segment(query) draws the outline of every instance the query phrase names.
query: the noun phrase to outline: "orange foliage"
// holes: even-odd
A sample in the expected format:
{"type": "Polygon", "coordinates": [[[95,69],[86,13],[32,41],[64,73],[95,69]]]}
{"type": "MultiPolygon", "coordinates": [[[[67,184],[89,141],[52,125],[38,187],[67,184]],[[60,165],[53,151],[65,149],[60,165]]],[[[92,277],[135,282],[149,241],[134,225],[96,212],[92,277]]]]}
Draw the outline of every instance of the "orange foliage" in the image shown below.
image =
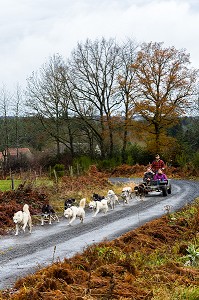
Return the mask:
{"type": "MultiPolygon", "coordinates": [[[[78,192],[87,193],[91,195],[93,192],[97,192],[103,189],[110,188],[111,185],[108,179],[110,177],[142,177],[147,167],[143,165],[136,165],[132,166],[124,164],[115,168],[111,174],[100,172],[97,169],[95,165],[91,166],[87,174],[80,176],[67,176],[63,177],[59,185],[59,188],[62,192],[61,198],[69,196],[69,197],[78,192]]],[[[15,191],[0,192],[0,235],[6,234],[13,226],[12,218],[15,212],[22,209],[22,207],[26,202],[30,207],[31,215],[37,215],[41,210],[42,205],[46,202],[47,193],[41,192],[33,189],[28,185],[21,186],[15,191]]],[[[192,170],[187,167],[187,174],[182,172],[179,168],[167,167],[166,169],[166,173],[169,178],[180,178],[186,175],[192,174],[192,170]]]]}
{"type": "MultiPolygon", "coordinates": [[[[148,257],[158,251],[164,255],[166,250],[170,252],[175,243],[181,243],[178,252],[179,257],[187,254],[186,250],[188,245],[188,241],[194,238],[199,229],[199,208],[193,217],[189,222],[183,217],[178,218],[174,223],[166,216],[148,223],[133,231],[128,232],[122,236],[112,241],[106,241],[87,247],[82,254],[78,253],[73,257],[62,262],[58,261],[50,266],[39,270],[36,273],[20,279],[15,284],[14,289],[2,291],[1,300],[21,300],[30,299],[35,300],[39,299],[50,300],[56,299],[61,300],[65,299],[76,300],[112,299],[125,300],[135,299],[140,300],[152,300],[154,296],[154,290],[161,285],[172,285],[175,281],[185,286],[196,285],[199,279],[199,270],[187,268],[178,263],[167,262],[161,265],[151,266],[145,263],[148,257]],[[140,260],[135,259],[139,256],[140,260]]],[[[77,177],[63,177],[62,186],[66,189],[75,190],[108,186],[108,177],[113,176],[142,176],[147,166],[130,166],[124,165],[115,169],[113,173],[108,175],[98,171],[95,166],[91,167],[86,175],[77,177]]],[[[0,209],[1,231],[6,227],[11,226],[12,218],[14,211],[22,208],[22,203],[27,202],[31,207],[32,213],[36,213],[41,206],[45,198],[40,192],[24,188],[16,191],[1,193],[0,198],[0,209]],[[7,219],[2,213],[6,212],[7,219]]],[[[176,175],[178,171],[176,168],[167,168],[167,174],[176,175]]]]}
{"type": "MultiPolygon", "coordinates": [[[[14,290],[3,291],[2,300],[45,299],[75,299],[116,299],[120,300],[122,299],[131,300],[129,299],[148,300],[153,299],[154,294],[153,290],[162,285],[172,286],[173,282],[177,282],[183,286],[196,286],[199,279],[199,270],[186,267],[179,263],[171,262],[167,261],[163,264],[151,266],[146,264],[148,257],[158,250],[160,254],[164,255],[166,249],[170,252],[176,242],[181,243],[183,233],[183,239],[191,240],[199,229],[199,225],[198,221],[199,209],[195,216],[187,222],[178,222],[175,224],[171,223],[169,217],[165,216],[161,218],[148,223],[133,231],[129,232],[118,238],[112,241],[106,241],[87,247],[82,254],[76,254],[73,258],[66,259],[62,262],[57,262],[46,268],[39,270],[34,274],[18,280],[15,285],[14,290]],[[135,259],[137,255],[141,257],[140,261],[135,259]]],[[[180,247],[178,255],[184,255],[184,251],[180,247]]],[[[188,246],[183,244],[183,249],[188,246]]]]}
{"type": "Polygon", "coordinates": [[[108,181],[108,174],[101,172],[98,171],[95,165],[91,165],[86,175],[85,174],[80,176],[72,176],[74,177],[69,176],[65,176],[62,178],[62,182],[61,184],[65,190],[74,192],[78,191],[82,191],[83,192],[86,190],[91,189],[89,190],[94,190],[100,187],[101,188],[105,188],[109,186],[110,185],[108,181]]]}

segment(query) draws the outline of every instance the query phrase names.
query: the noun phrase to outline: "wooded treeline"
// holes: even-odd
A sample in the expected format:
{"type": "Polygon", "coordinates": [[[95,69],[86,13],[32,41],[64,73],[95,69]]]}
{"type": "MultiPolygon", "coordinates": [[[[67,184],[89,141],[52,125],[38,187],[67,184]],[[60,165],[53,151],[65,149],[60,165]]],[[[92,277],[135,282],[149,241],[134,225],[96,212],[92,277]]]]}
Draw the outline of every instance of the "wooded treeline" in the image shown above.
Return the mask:
{"type": "Polygon", "coordinates": [[[6,89],[1,89],[0,102],[0,110],[2,116],[0,120],[0,137],[1,151],[13,147],[28,147],[40,154],[55,148],[57,161],[65,154],[69,161],[84,154],[92,159],[109,160],[116,160],[121,163],[140,163],[141,159],[146,164],[156,153],[160,153],[167,162],[178,163],[192,159],[195,154],[199,156],[198,113],[198,70],[191,67],[189,54],[183,49],[178,51],[173,47],[164,47],[164,43],[143,43],[139,45],[129,39],[124,44],[119,44],[113,39],[102,39],[93,41],[87,39],[85,43],[78,43],[68,59],[64,59],[61,55],[56,54],[43,64],[40,69],[27,78],[27,86],[25,91],[16,90],[15,101],[12,101],[13,117],[9,117],[10,107],[10,98],[6,89]],[[190,114],[190,118],[184,117],[190,114]]]}

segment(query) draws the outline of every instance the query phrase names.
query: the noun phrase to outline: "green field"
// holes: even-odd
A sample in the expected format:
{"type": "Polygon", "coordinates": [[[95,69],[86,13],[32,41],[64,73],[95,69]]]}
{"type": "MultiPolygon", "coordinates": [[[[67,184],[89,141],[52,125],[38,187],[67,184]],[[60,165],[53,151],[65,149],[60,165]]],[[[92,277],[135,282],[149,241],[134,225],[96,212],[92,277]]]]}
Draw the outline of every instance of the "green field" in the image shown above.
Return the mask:
{"type": "MultiPolygon", "coordinates": [[[[3,191],[8,191],[13,189],[16,190],[18,188],[19,184],[20,184],[24,182],[23,180],[19,179],[14,180],[14,186],[12,189],[12,180],[8,179],[9,180],[0,180],[0,191],[5,192],[3,191]]],[[[43,178],[41,179],[37,179],[37,181],[34,181],[34,185],[37,186],[44,185],[48,187],[48,186],[52,186],[53,185],[53,181],[45,178],[45,179],[43,178]]]]}
{"type": "MultiPolygon", "coordinates": [[[[4,191],[3,192],[5,191],[12,190],[12,181],[10,180],[0,180],[0,191],[4,191]]],[[[14,180],[14,189],[16,189],[19,185],[21,182],[21,180],[14,180]]]]}

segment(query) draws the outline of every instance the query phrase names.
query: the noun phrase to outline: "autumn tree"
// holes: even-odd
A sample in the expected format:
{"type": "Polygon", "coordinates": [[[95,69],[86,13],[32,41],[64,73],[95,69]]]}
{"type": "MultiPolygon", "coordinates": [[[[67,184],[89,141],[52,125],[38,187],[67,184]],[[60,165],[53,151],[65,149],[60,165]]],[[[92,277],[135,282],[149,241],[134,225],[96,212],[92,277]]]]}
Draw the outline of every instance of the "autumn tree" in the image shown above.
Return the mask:
{"type": "Polygon", "coordinates": [[[186,113],[187,109],[190,107],[195,90],[194,90],[197,77],[197,71],[189,67],[190,63],[189,53],[188,55],[185,50],[177,50],[173,47],[163,47],[163,43],[151,43],[142,44],[135,63],[131,65],[132,73],[136,72],[138,91],[136,97],[132,98],[132,102],[134,103],[136,110],[143,119],[142,123],[144,130],[151,139],[154,140],[154,145],[153,151],[159,152],[169,142],[163,140],[164,135],[166,138],[166,130],[177,122],[178,118],[186,113]]]}

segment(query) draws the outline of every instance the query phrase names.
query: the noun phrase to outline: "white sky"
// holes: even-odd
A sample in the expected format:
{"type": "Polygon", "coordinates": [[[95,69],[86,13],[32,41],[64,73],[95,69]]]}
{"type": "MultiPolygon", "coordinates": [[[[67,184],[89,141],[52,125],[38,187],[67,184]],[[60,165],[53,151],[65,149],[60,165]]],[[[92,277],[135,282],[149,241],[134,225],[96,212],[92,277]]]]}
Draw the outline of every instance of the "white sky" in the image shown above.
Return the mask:
{"type": "Polygon", "coordinates": [[[76,47],[78,42],[84,42],[88,37],[92,40],[103,37],[107,38],[116,38],[117,42],[124,41],[127,37],[139,42],[164,42],[164,46],[173,46],[179,50],[183,48],[190,54],[192,66],[199,69],[199,0],[0,0],[0,89],[3,85],[7,90],[16,89],[17,84],[24,87],[26,82],[26,78],[30,76],[33,71],[37,71],[53,54],[58,53],[65,58],[69,57],[72,50],[76,47]]]}

